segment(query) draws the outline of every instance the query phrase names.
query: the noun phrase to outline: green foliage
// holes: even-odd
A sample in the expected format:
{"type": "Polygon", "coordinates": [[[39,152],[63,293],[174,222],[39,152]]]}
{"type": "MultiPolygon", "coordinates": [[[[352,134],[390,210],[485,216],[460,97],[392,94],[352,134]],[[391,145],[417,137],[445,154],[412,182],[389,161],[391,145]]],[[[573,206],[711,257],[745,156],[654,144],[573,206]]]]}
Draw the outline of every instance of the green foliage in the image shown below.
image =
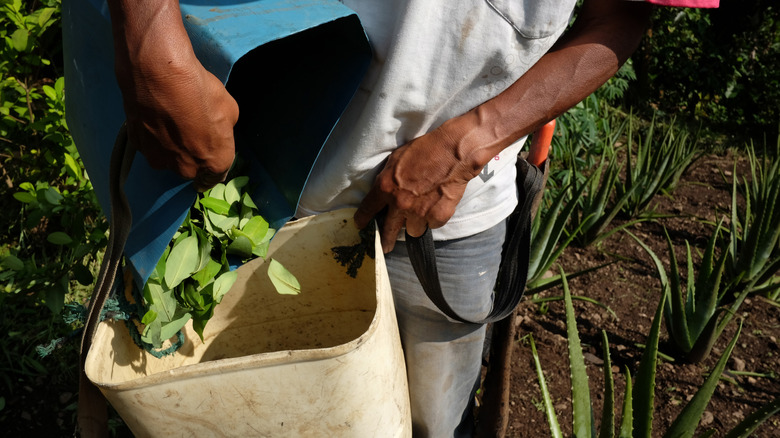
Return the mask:
{"type": "Polygon", "coordinates": [[[687,285],[683,288],[674,248],[668,233],[666,233],[670,266],[670,270],[668,276],[659,257],[640,239],[631,233],[626,231],[649,254],[655,265],[661,282],[662,293],[666,298],[665,313],[667,329],[674,344],[689,362],[699,362],[707,357],[718,338],[718,306],[722,298],[721,285],[727,253],[723,252],[716,262],[715,257],[715,250],[721,227],[721,221],[710,239],[702,259],[697,276],[694,275],[693,260],[688,242],[686,240],[687,260],[687,285]]]}
{"type": "Polygon", "coordinates": [[[595,95],[600,99],[604,100],[610,105],[618,103],[624,96],[629,88],[630,83],[638,78],[634,69],[632,60],[628,59],[621,67],[618,72],[596,91],[595,95]]]}
{"type": "MultiPolygon", "coordinates": [[[[532,224],[531,235],[531,245],[526,289],[531,293],[538,292],[552,286],[558,277],[547,278],[546,275],[556,261],[573,240],[579,230],[575,230],[562,240],[565,228],[577,204],[570,201],[570,183],[556,192],[551,190],[546,191],[545,195],[532,224]]],[[[578,198],[581,192],[574,194],[574,199],[578,198]]]]}
{"type": "MultiPolygon", "coordinates": [[[[602,330],[602,342],[604,354],[604,407],[602,411],[601,430],[597,432],[592,422],[593,410],[585,362],[581,346],[570,292],[565,279],[563,283],[572,388],[571,400],[572,404],[573,437],[613,437],[615,424],[614,409],[614,390],[607,334],[602,330]]],[[[631,374],[627,372],[627,385],[623,396],[622,419],[618,433],[620,437],[634,437],[649,438],[654,436],[652,428],[654,405],[656,367],[658,362],[658,347],[665,304],[666,295],[662,295],[657,307],[635,382],[631,383],[631,374]]],[[[729,358],[738,340],[741,329],[741,325],[704,382],[662,436],[666,438],[679,437],[692,437],[698,427],[699,422],[715,390],[729,358]]],[[[528,335],[535,367],[544,402],[545,412],[552,437],[562,437],[561,430],[545,380],[533,337],[528,335]]],[[[728,436],[746,436],[767,419],[780,410],[780,403],[776,400],[764,406],[728,432],[728,436]]]]}
{"type": "Polygon", "coordinates": [[[78,287],[91,284],[99,253],[106,242],[105,233],[107,226],[67,128],[64,115],[65,83],[49,59],[59,55],[59,2],[50,0],[33,4],[20,0],[7,0],[0,5],[0,139],[0,174],[5,181],[0,187],[0,197],[10,203],[9,208],[0,209],[0,280],[3,285],[0,302],[9,294],[32,294],[56,313],[62,308],[66,294],[78,287]]]}
{"type": "Polygon", "coordinates": [[[577,206],[569,224],[569,235],[574,234],[576,243],[582,247],[597,243],[618,231],[641,220],[637,219],[625,223],[617,227],[611,227],[612,222],[622,210],[632,196],[639,190],[640,186],[636,185],[618,197],[614,196],[620,181],[619,177],[622,165],[618,161],[613,148],[605,148],[600,162],[597,168],[584,182],[580,183],[575,171],[575,193],[582,193],[581,197],[572,200],[577,206]]]}
{"type": "Polygon", "coordinates": [[[751,179],[739,185],[735,164],[732,186],[732,196],[730,238],[727,246],[728,258],[726,273],[729,283],[729,288],[738,293],[742,289],[759,289],[769,292],[780,288],[776,280],[780,266],[780,154],[780,139],[773,158],[767,154],[762,161],[757,158],[752,143],[746,148],[751,170],[751,179]],[[738,192],[740,188],[744,196],[746,204],[744,211],[740,211],[737,206],[738,192]]]}
{"type": "Polygon", "coordinates": [[[697,140],[691,141],[687,130],[679,130],[674,125],[674,119],[670,124],[661,138],[655,136],[656,118],[652,119],[643,139],[638,134],[636,154],[633,149],[634,139],[633,120],[629,117],[629,129],[625,151],[626,172],[624,180],[616,186],[616,193],[619,199],[631,192],[621,210],[628,217],[633,218],[645,213],[650,203],[657,194],[673,189],[677,184],[681,176],[702,153],[702,149],[697,146],[697,140]]]}
{"type": "MultiPolygon", "coordinates": [[[[162,342],[172,337],[192,318],[194,330],[202,337],[204,329],[214,310],[236,280],[237,274],[230,266],[236,262],[244,262],[255,257],[265,257],[271,238],[275,232],[261,216],[257,215],[257,207],[244,190],[249,178],[243,176],[232,179],[225,184],[219,184],[200,195],[152,273],[144,288],[143,295],[146,311],[140,320],[144,327],[142,340],[158,349],[162,347],[162,342]]],[[[298,281],[280,265],[269,267],[269,275],[276,285],[277,281],[285,283],[280,293],[289,293],[298,281]]]]}
{"type": "Polygon", "coordinates": [[[637,84],[631,88],[632,105],[661,110],[667,114],[685,114],[687,119],[702,122],[725,133],[760,137],[764,133],[770,134],[776,130],[776,124],[780,117],[780,78],[776,75],[780,67],[780,8],[772,0],[723,0],[718,9],[657,8],[654,13],[652,26],[639,49],[632,58],[637,75],[637,84]]]}

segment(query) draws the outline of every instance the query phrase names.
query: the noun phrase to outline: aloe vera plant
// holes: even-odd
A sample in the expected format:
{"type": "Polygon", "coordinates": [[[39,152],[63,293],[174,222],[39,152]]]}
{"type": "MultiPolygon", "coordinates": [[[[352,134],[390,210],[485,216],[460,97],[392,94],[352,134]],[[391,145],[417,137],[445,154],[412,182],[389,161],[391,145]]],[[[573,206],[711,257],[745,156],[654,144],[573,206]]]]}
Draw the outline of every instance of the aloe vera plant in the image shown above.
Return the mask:
{"type": "Polygon", "coordinates": [[[645,212],[653,198],[660,192],[675,187],[684,171],[703,153],[696,145],[697,140],[691,140],[688,131],[675,129],[673,120],[660,141],[655,141],[655,118],[653,118],[643,140],[638,138],[635,157],[633,151],[634,136],[633,123],[629,123],[628,141],[626,147],[626,168],[625,179],[623,183],[617,184],[616,191],[618,198],[630,193],[627,200],[622,206],[622,212],[629,217],[636,217],[645,212]]]}
{"type": "MultiPolygon", "coordinates": [[[[573,436],[580,438],[590,437],[610,438],[616,435],[622,438],[649,438],[660,435],[665,438],[692,437],[707,406],[716,388],[722,373],[740,335],[741,325],[702,385],[675,419],[669,429],[662,434],[654,435],[652,428],[656,369],[658,358],[658,347],[666,297],[662,295],[656,310],[636,378],[632,385],[630,372],[626,371],[626,385],[619,429],[615,431],[614,400],[614,388],[607,334],[602,330],[605,381],[604,392],[604,407],[601,418],[601,429],[597,432],[593,424],[593,410],[590,399],[590,391],[569,289],[565,279],[563,283],[566,311],[566,321],[572,382],[572,406],[573,436]]],[[[563,437],[560,424],[556,415],[533,338],[529,334],[529,341],[536,371],[544,402],[543,404],[550,431],[551,437],[563,437]]],[[[747,436],[768,418],[780,411],[780,398],[768,404],[749,416],[726,435],[731,438],[747,436]]]]}
{"type": "MultiPolygon", "coordinates": [[[[565,232],[566,226],[576,207],[576,201],[582,193],[583,187],[570,195],[573,184],[569,183],[553,194],[549,203],[539,210],[532,225],[530,257],[526,289],[529,294],[534,294],[558,286],[561,282],[561,275],[547,275],[555,262],[576,237],[580,229],[580,227],[567,234],[565,232]]],[[[609,262],[566,275],[570,279],[594,271],[608,265],[613,262],[609,262]]]]}
{"type": "MultiPolygon", "coordinates": [[[[770,293],[780,289],[780,282],[776,281],[780,266],[780,159],[776,154],[773,162],[768,159],[758,160],[752,145],[746,149],[751,169],[751,181],[742,183],[746,203],[744,213],[740,214],[737,206],[738,190],[736,168],[735,164],[732,186],[731,224],[730,229],[732,238],[728,246],[729,259],[726,272],[729,279],[729,286],[736,291],[749,287],[754,292],[760,291],[770,293]]],[[[780,138],[777,152],[780,153],[780,138]]]]}
{"type": "Polygon", "coordinates": [[[718,317],[720,313],[718,306],[722,297],[721,284],[727,255],[725,251],[716,261],[715,250],[722,224],[721,220],[710,238],[699,267],[698,276],[695,275],[690,246],[686,240],[687,272],[687,281],[684,289],[674,248],[668,232],[664,229],[668,246],[670,269],[668,275],[659,257],[640,239],[630,232],[625,230],[651,257],[660,278],[662,293],[666,299],[665,311],[666,325],[674,344],[688,361],[696,363],[707,357],[719,334],[718,325],[718,317]]]}
{"type": "Polygon", "coordinates": [[[611,222],[621,211],[630,198],[641,188],[638,184],[618,197],[613,196],[616,190],[622,165],[618,161],[613,149],[604,149],[600,164],[584,183],[579,183],[576,174],[572,180],[575,184],[573,191],[579,195],[570,202],[576,202],[577,208],[572,216],[568,233],[575,235],[575,241],[582,247],[595,244],[624,228],[644,219],[635,219],[615,227],[610,227],[611,222]]]}

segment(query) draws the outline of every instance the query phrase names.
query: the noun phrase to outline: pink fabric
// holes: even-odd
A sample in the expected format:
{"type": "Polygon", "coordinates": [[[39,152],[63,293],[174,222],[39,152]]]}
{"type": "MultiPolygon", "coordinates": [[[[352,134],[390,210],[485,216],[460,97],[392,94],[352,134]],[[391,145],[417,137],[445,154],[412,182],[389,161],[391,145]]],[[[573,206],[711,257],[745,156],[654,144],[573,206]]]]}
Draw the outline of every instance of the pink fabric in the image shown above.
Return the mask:
{"type": "Polygon", "coordinates": [[[719,0],[644,0],[648,2],[659,5],[666,6],[691,7],[694,8],[715,8],[719,7],[719,0]]]}

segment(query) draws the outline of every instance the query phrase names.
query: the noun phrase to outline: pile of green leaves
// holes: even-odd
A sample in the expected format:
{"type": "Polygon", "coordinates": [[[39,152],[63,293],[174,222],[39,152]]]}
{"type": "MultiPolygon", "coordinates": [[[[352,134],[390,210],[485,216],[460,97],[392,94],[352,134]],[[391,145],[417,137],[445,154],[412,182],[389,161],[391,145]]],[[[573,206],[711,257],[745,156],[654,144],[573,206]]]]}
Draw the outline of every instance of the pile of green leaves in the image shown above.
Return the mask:
{"type": "MultiPolygon", "coordinates": [[[[237,277],[236,271],[231,269],[231,265],[242,263],[257,257],[266,257],[271,238],[275,232],[264,218],[257,214],[257,208],[249,195],[244,190],[248,183],[248,177],[237,177],[224,184],[219,184],[199,196],[151,275],[143,290],[143,300],[147,310],[140,321],[144,326],[142,340],[160,349],[163,342],[177,334],[191,318],[193,327],[200,337],[216,306],[230,289],[237,277]]],[[[284,284],[279,293],[296,293],[296,282],[287,276],[283,267],[277,263],[271,263],[269,277],[284,284]]]]}

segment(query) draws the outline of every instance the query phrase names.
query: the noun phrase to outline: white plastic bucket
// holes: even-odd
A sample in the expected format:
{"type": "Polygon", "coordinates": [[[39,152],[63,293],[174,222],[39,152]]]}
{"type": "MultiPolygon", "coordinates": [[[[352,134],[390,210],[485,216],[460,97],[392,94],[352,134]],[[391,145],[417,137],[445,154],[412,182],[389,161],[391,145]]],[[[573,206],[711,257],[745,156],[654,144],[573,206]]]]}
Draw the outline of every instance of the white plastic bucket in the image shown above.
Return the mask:
{"type": "Polygon", "coordinates": [[[204,333],[204,344],[188,325],[185,344],[176,354],[159,360],[135,346],[123,322],[101,322],[86,361],[86,375],[98,387],[137,437],[211,436],[388,437],[411,437],[411,425],[406,374],[388,278],[381,249],[376,239],[376,259],[366,258],[356,278],[352,279],[335,259],[331,247],[356,244],[360,239],[351,218],[353,210],[342,210],[289,223],[274,237],[267,259],[275,258],[300,280],[302,292],[295,296],[277,294],[267,277],[265,260],[257,259],[240,267],[235,285],[218,306],[204,333]]]}

